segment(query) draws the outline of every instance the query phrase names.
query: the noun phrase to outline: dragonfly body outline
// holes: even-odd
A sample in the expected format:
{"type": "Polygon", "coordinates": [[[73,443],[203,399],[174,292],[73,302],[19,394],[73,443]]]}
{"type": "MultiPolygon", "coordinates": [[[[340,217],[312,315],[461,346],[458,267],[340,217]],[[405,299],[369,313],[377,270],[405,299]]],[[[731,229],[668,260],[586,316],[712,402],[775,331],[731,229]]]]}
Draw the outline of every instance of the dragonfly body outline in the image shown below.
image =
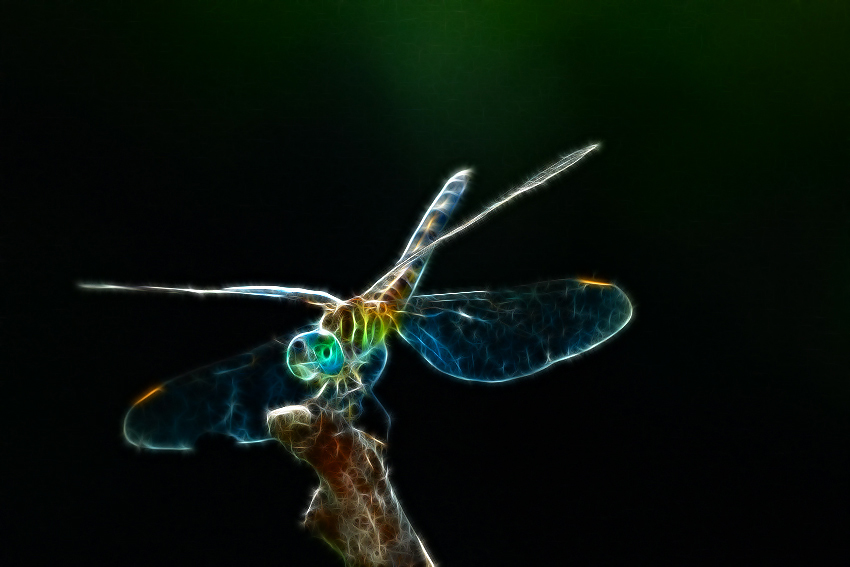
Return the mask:
{"type": "Polygon", "coordinates": [[[239,286],[202,290],[187,288],[101,284],[79,284],[85,289],[148,291],[174,293],[242,295],[294,299],[325,309],[317,323],[296,332],[288,341],[273,340],[253,350],[175,378],[148,392],[131,407],[124,420],[124,435],[131,444],[150,449],[191,449],[200,435],[208,433],[226,434],[243,444],[272,440],[265,418],[270,411],[321,396],[326,405],[354,420],[361,414],[363,397],[372,397],[383,410],[371,390],[387,364],[387,336],[400,334],[433,368],[459,379],[487,382],[501,382],[531,375],[557,362],[589,350],[616,334],[632,317],[632,305],[625,293],[613,284],[576,279],[542,282],[502,291],[477,291],[414,295],[431,253],[438,247],[522,193],[531,190],[565,170],[598,147],[594,144],[565,156],[445,235],[444,229],[470,178],[471,170],[459,171],[446,182],[415,230],[398,262],[365,292],[345,301],[327,292],[282,286],[239,286]]]}

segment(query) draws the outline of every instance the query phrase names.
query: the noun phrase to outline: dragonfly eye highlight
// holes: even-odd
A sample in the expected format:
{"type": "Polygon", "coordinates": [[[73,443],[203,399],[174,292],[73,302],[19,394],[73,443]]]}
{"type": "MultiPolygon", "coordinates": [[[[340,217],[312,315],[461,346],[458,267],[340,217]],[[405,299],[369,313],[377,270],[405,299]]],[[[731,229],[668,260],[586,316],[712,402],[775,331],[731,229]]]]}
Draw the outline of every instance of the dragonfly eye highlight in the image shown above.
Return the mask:
{"type": "Polygon", "coordinates": [[[335,376],[340,373],[345,362],[345,358],[341,345],[335,335],[325,330],[319,330],[302,333],[293,338],[288,347],[286,361],[288,369],[296,377],[304,381],[335,376]]]}

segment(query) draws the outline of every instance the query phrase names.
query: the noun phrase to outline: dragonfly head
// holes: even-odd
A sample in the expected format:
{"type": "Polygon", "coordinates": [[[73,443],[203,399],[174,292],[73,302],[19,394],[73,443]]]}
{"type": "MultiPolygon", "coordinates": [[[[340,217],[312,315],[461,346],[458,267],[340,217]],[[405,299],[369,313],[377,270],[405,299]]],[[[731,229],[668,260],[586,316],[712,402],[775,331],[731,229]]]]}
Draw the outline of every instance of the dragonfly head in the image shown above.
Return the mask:
{"type": "Polygon", "coordinates": [[[341,344],[334,334],[322,329],[297,334],[291,341],[287,349],[286,363],[289,370],[296,377],[304,381],[309,381],[319,378],[331,378],[341,373],[345,362],[345,358],[341,344]]]}

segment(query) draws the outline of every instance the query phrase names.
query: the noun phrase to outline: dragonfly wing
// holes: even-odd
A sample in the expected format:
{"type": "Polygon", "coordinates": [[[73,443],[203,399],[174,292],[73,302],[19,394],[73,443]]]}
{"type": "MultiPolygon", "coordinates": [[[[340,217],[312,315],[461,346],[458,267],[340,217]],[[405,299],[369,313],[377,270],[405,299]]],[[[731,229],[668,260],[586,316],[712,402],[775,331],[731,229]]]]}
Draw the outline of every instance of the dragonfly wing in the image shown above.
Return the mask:
{"type": "Polygon", "coordinates": [[[131,286],[108,284],[98,284],[82,283],[78,286],[84,289],[155,292],[203,295],[246,295],[267,297],[271,298],[299,300],[304,302],[323,306],[330,305],[336,305],[344,303],[341,299],[335,297],[327,292],[294,287],[274,286],[235,286],[218,289],[203,289],[149,286],[131,286]]]}
{"type": "Polygon", "coordinates": [[[285,363],[287,343],[272,341],[250,352],[230,358],[167,381],[144,396],[127,412],[124,424],[124,434],[128,441],[142,448],[182,450],[192,449],[199,437],[207,432],[233,436],[240,444],[271,440],[266,421],[267,410],[304,400],[310,396],[305,384],[288,373],[285,363]]]}
{"type": "Polygon", "coordinates": [[[631,317],[632,309],[629,299],[620,289],[613,285],[581,280],[559,280],[518,287],[505,291],[483,291],[417,296],[410,300],[399,330],[404,339],[438,370],[461,379],[488,382],[505,381],[532,374],[554,363],[584,352],[603,342],[624,327],[631,317]]]}

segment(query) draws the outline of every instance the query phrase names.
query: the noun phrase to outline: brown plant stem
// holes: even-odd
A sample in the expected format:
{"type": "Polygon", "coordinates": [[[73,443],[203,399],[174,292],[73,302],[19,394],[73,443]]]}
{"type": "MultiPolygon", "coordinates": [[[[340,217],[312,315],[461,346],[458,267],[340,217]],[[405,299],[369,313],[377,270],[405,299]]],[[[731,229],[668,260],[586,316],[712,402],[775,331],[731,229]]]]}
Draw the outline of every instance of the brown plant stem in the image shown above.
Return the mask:
{"type": "Polygon", "coordinates": [[[433,562],[409,522],[389,482],[383,457],[385,445],[379,440],[356,428],[339,413],[312,401],[307,405],[286,406],[269,414],[269,430],[290,452],[313,467],[319,476],[320,484],[307,511],[304,524],[307,529],[323,539],[342,555],[347,565],[360,567],[395,566],[434,567],[433,562]]]}

